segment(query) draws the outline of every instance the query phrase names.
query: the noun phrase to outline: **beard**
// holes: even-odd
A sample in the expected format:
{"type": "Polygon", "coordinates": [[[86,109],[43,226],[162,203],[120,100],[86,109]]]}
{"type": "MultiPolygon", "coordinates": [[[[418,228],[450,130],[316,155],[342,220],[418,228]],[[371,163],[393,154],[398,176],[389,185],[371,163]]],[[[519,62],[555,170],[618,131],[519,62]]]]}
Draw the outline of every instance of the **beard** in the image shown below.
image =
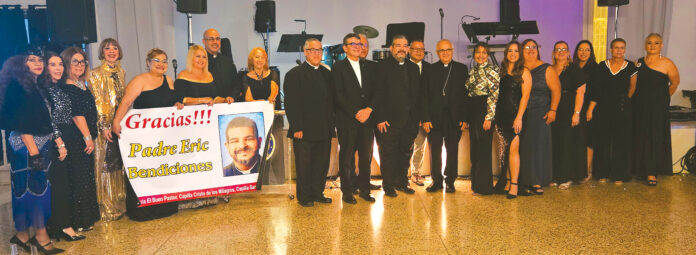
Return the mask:
{"type": "Polygon", "coordinates": [[[250,147],[243,147],[245,148],[237,149],[235,150],[232,156],[235,162],[236,162],[242,165],[249,166],[253,165],[257,160],[257,153],[250,147]],[[237,156],[241,153],[246,153],[253,156],[247,159],[241,159],[237,156]]]}

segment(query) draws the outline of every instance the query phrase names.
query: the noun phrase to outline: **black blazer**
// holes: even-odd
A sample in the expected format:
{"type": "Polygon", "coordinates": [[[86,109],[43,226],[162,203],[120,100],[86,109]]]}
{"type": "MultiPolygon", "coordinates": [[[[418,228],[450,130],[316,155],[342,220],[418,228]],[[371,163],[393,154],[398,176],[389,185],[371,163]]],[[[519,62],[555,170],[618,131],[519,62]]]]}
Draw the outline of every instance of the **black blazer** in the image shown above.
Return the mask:
{"type": "Polygon", "coordinates": [[[348,59],[346,59],[336,62],[333,67],[331,72],[334,86],[334,98],[336,109],[336,124],[337,128],[354,128],[360,125],[368,127],[373,127],[374,123],[375,108],[377,97],[374,96],[374,67],[365,60],[359,60],[361,79],[361,83],[359,83],[356,75],[348,59]],[[355,117],[356,112],[366,107],[371,107],[373,111],[368,120],[364,123],[360,123],[355,117]]]}
{"type": "Polygon", "coordinates": [[[451,120],[457,122],[452,124],[458,125],[458,122],[465,121],[464,105],[463,104],[467,96],[466,89],[466,82],[468,79],[468,69],[466,65],[452,60],[449,65],[452,68],[450,72],[449,67],[445,67],[441,61],[439,61],[430,65],[427,69],[423,68],[423,93],[425,96],[425,100],[423,104],[422,118],[422,122],[440,122],[445,108],[449,109],[450,116],[451,120]],[[446,78],[449,71],[449,79],[446,78]],[[445,95],[443,97],[443,86],[445,95]],[[447,79],[447,86],[444,85],[447,79]]]}
{"type": "Polygon", "coordinates": [[[214,58],[212,54],[208,53],[208,68],[214,79],[213,84],[217,91],[217,95],[224,96],[228,96],[234,98],[236,102],[241,98],[243,98],[242,93],[242,87],[240,78],[237,72],[236,67],[231,57],[223,54],[217,54],[214,58]]]}
{"type": "Polygon", "coordinates": [[[378,102],[376,112],[375,125],[388,120],[390,127],[402,128],[408,124],[409,118],[416,121],[420,121],[421,89],[421,83],[418,66],[412,62],[407,60],[402,66],[391,56],[377,64],[376,95],[378,102]]]}
{"type": "Polygon", "coordinates": [[[285,74],[284,86],[286,115],[289,123],[288,137],[293,138],[294,132],[303,131],[303,140],[318,140],[329,139],[335,136],[334,121],[333,93],[331,87],[331,72],[321,64],[317,70],[306,62],[293,68],[285,74]]]}

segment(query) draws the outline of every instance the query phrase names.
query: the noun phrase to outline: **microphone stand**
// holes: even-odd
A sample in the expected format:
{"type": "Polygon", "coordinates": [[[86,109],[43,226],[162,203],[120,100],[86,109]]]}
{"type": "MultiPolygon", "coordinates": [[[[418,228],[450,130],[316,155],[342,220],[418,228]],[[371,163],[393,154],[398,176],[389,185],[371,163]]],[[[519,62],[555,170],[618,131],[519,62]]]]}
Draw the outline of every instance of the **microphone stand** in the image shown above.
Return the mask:
{"type": "Polygon", "coordinates": [[[442,8],[440,8],[439,11],[441,18],[441,41],[443,38],[443,24],[444,14],[442,8]]]}

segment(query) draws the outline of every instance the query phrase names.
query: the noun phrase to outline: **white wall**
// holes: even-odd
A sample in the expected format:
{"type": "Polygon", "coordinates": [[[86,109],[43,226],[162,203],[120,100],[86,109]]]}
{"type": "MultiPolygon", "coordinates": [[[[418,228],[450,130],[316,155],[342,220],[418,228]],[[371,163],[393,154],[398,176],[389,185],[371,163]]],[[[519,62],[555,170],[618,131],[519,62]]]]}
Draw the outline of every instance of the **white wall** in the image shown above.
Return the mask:
{"type": "MultiPolygon", "coordinates": [[[[690,0],[674,0],[672,11],[672,18],[669,22],[671,31],[668,39],[669,43],[666,47],[669,48],[667,55],[676,65],[680,72],[681,80],[678,90],[696,90],[696,73],[693,66],[694,60],[696,60],[696,15],[693,14],[696,9],[696,1],[690,0]]],[[[681,91],[678,91],[672,96],[671,105],[680,105],[689,107],[690,105],[688,98],[682,96],[681,91]]]]}

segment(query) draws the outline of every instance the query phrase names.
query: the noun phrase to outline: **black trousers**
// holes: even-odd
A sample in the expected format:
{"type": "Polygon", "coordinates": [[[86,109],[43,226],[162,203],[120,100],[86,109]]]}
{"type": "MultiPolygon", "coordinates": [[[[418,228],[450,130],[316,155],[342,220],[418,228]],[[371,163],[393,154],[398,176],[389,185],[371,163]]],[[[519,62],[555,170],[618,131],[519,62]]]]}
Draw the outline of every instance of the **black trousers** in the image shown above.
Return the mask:
{"type": "Polygon", "coordinates": [[[443,175],[441,171],[442,167],[442,162],[441,158],[442,152],[442,146],[444,141],[447,153],[444,174],[446,184],[453,185],[458,175],[458,146],[462,132],[458,125],[459,124],[452,120],[449,110],[444,110],[441,120],[437,121],[433,121],[433,127],[428,135],[428,143],[430,147],[431,155],[431,175],[434,185],[441,185],[443,181],[443,175]]]}
{"type": "Polygon", "coordinates": [[[357,188],[368,193],[370,190],[370,178],[371,170],[370,166],[372,159],[374,132],[372,128],[361,126],[354,128],[338,129],[338,139],[340,148],[339,155],[339,174],[341,181],[341,189],[344,194],[351,194],[357,188]],[[359,173],[355,175],[355,152],[358,151],[358,163],[359,173]]]}
{"type": "Polygon", "coordinates": [[[59,154],[55,147],[52,149],[55,156],[52,161],[49,171],[49,175],[51,184],[51,218],[50,218],[47,226],[53,235],[57,235],[64,229],[72,226],[72,202],[70,180],[65,161],[60,161],[57,156],[59,154]]]}
{"type": "Polygon", "coordinates": [[[469,119],[470,153],[470,158],[472,166],[471,171],[471,183],[473,192],[481,194],[491,194],[493,191],[492,166],[492,133],[494,125],[492,123],[490,129],[486,131],[482,128],[487,110],[487,103],[486,105],[487,96],[475,96],[470,99],[467,107],[469,119]]]}
{"type": "Polygon", "coordinates": [[[308,202],[313,201],[323,196],[329,164],[331,139],[326,139],[313,141],[302,139],[293,139],[293,147],[295,151],[296,183],[296,195],[299,202],[308,202]]]}
{"type": "Polygon", "coordinates": [[[414,119],[410,119],[405,126],[399,128],[392,126],[387,128],[387,133],[380,133],[377,129],[375,134],[378,142],[381,165],[380,167],[383,179],[383,188],[403,187],[408,185],[408,169],[410,166],[410,159],[413,152],[413,144],[418,132],[418,122],[414,119]]]}

